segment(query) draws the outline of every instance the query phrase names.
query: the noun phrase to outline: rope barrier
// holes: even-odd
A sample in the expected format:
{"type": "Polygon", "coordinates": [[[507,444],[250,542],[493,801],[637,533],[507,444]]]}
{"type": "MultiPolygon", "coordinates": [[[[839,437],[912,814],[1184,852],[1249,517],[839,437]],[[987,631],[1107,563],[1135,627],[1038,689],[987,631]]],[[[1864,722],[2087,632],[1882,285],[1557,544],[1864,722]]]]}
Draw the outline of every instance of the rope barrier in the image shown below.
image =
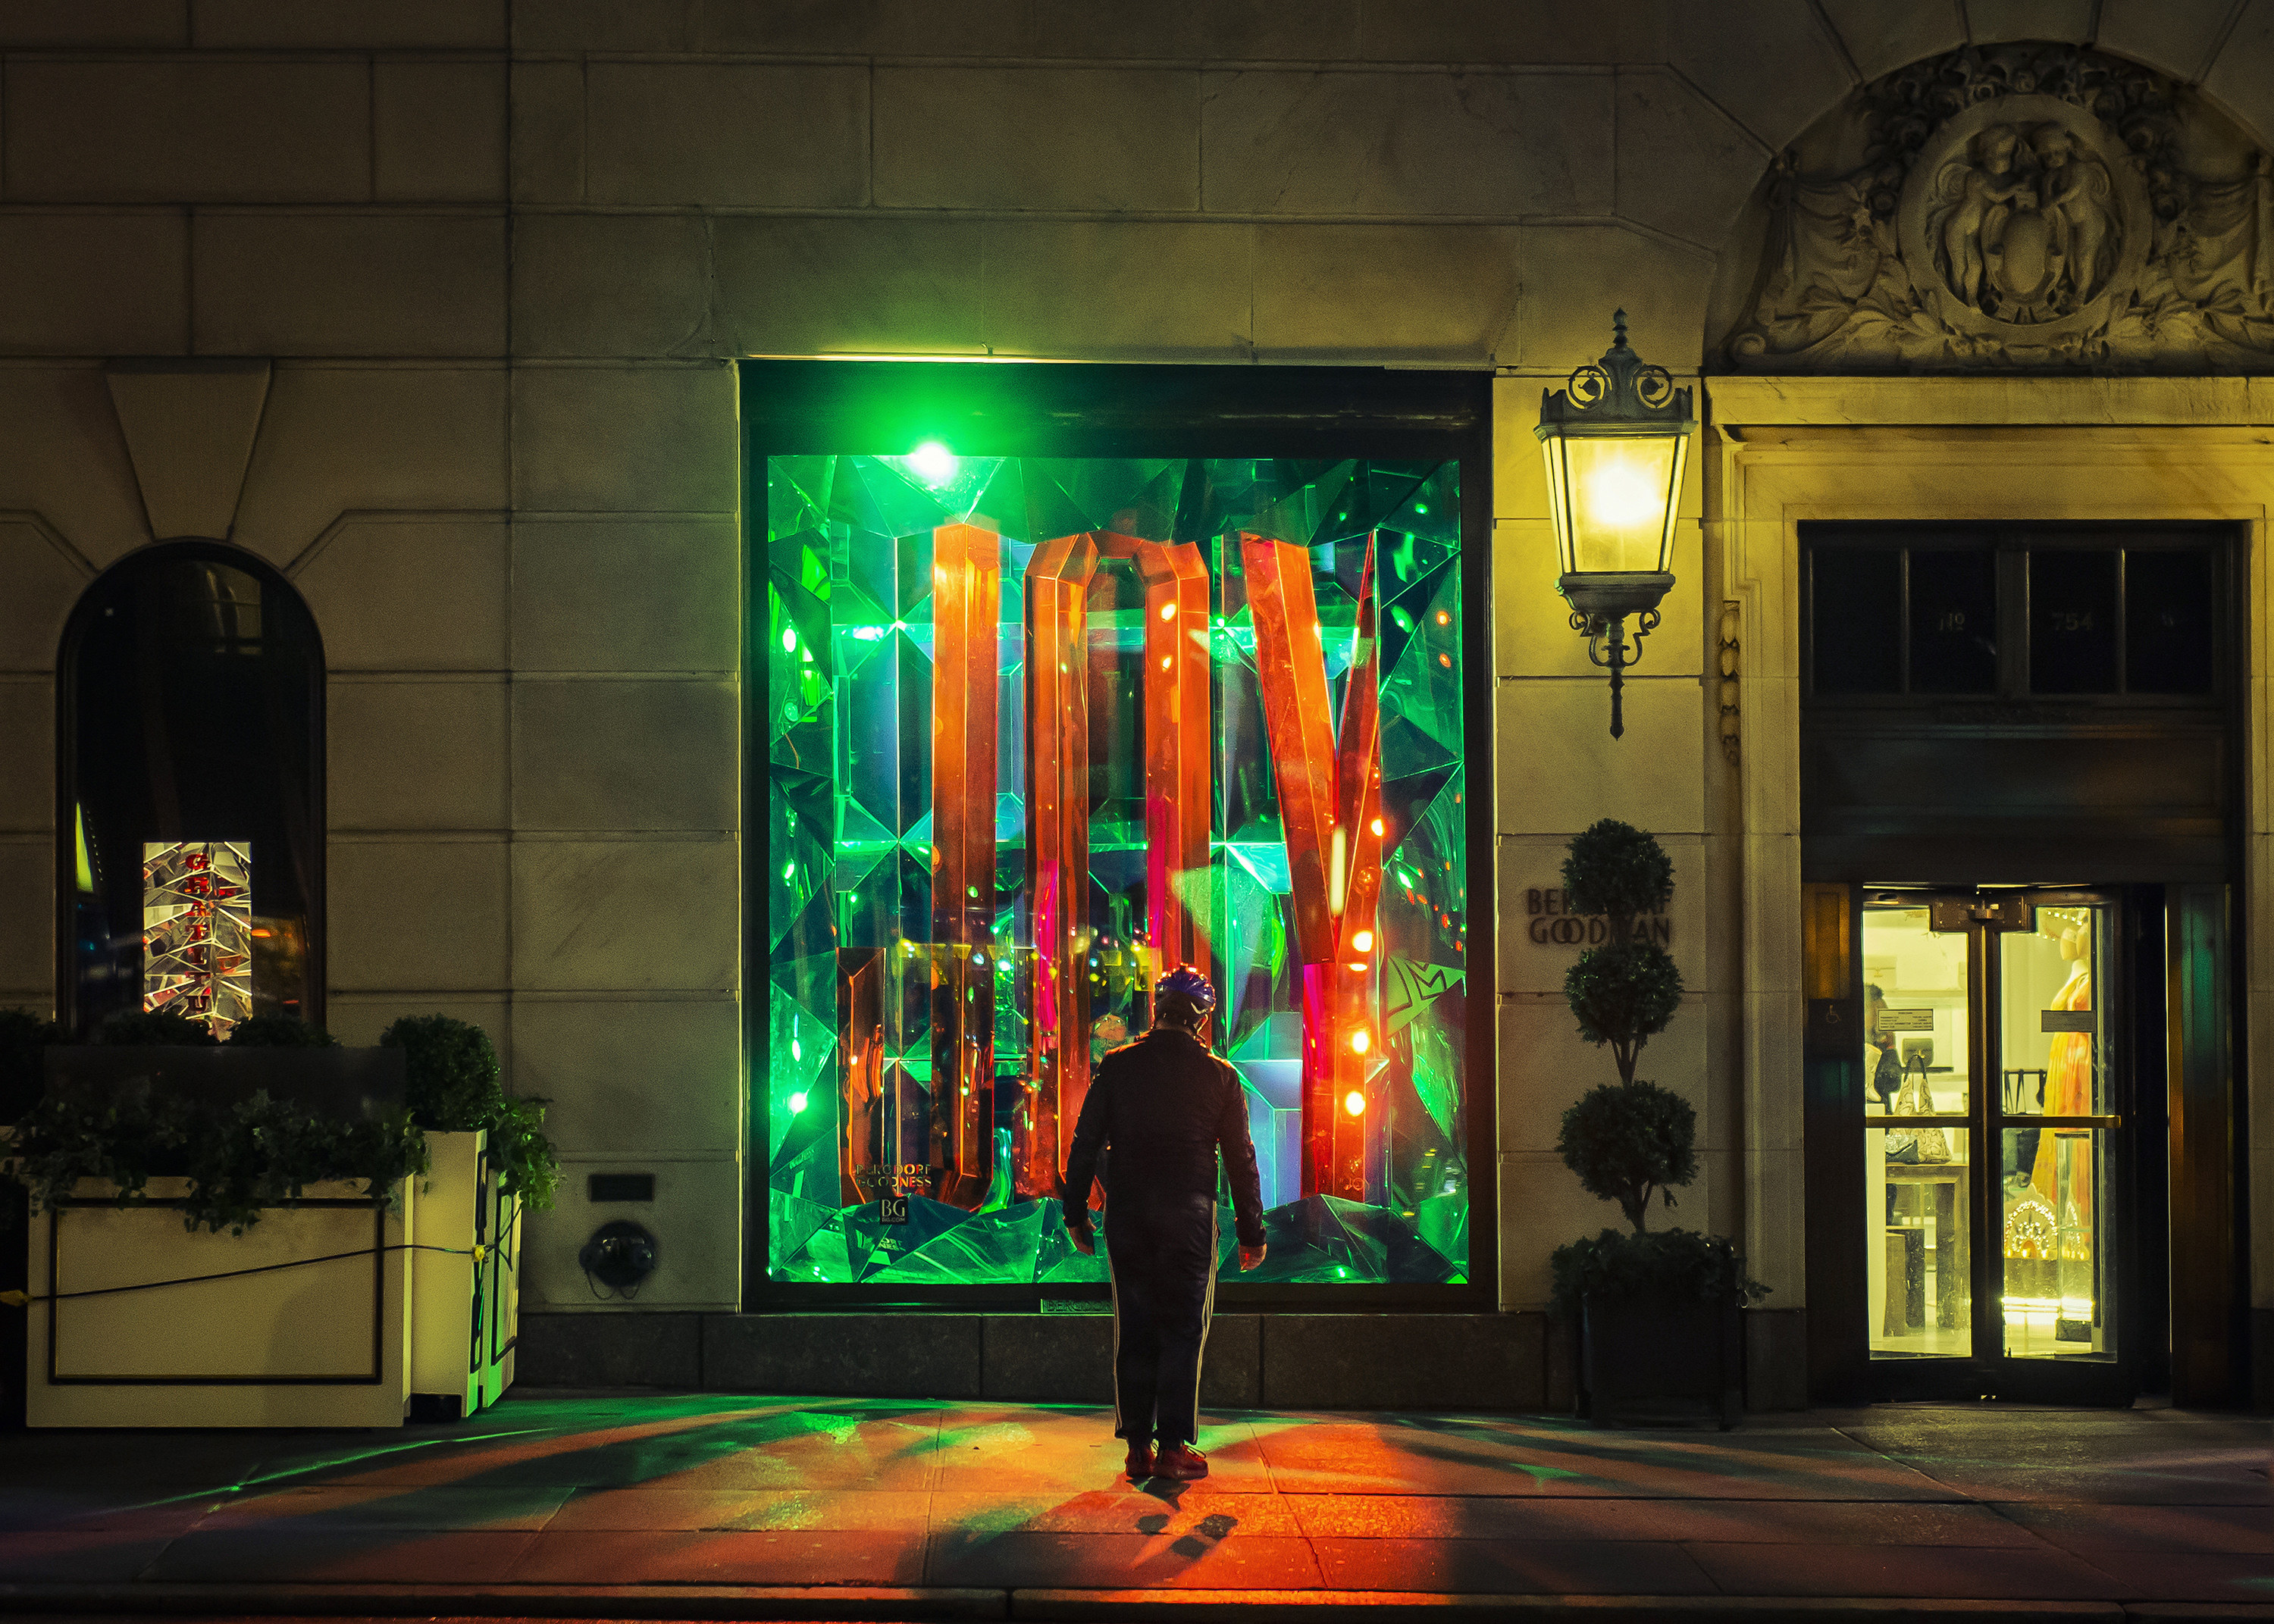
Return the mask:
{"type": "Polygon", "coordinates": [[[345,1252],[235,1270],[110,1287],[58,1293],[34,1294],[16,1290],[0,1291],[0,1306],[24,1307],[34,1302],[57,1302],[99,1296],[121,1294],[183,1284],[198,1283],[254,1275],[333,1261],[370,1257],[390,1252],[420,1251],[469,1257],[479,1263],[491,1249],[479,1245],[465,1250],[410,1242],[345,1252]]]}

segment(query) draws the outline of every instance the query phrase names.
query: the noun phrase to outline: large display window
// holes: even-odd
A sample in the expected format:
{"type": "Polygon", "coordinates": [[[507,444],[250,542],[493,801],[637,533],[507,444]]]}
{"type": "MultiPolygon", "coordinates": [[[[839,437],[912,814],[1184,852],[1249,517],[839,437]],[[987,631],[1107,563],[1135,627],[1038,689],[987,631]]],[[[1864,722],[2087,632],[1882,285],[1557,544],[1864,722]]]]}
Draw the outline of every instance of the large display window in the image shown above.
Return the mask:
{"type": "Polygon", "coordinates": [[[1073,1252],[1061,1222],[1059,1172],[1093,1067],[1106,1050],[1144,1030],[1153,978],[1178,962],[1199,965],[1223,989],[1215,1043],[1245,1080],[1271,1252],[1251,1284],[1461,1286],[1473,1278],[1471,993],[1491,976],[1472,929],[1471,694],[1462,465],[1458,455],[1059,455],[1048,432],[904,442],[854,426],[829,450],[752,453],[750,500],[763,507],[766,975],[762,1089],[765,1282],[775,1287],[1053,1287],[1104,1282],[1105,1259],[1073,1252]]]}

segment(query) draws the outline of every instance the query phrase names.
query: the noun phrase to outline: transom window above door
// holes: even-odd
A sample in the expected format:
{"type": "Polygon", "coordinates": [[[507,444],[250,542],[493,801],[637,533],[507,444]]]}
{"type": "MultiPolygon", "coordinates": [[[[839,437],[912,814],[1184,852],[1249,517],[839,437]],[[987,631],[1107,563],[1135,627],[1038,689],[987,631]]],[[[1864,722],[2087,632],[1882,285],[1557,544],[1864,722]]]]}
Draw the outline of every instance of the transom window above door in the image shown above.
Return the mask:
{"type": "Polygon", "coordinates": [[[2203,703],[2218,693],[2233,598],[2222,587],[2229,566],[2222,526],[1979,527],[1812,524],[1804,527],[1809,696],[1818,700],[2079,697],[2203,703]]]}

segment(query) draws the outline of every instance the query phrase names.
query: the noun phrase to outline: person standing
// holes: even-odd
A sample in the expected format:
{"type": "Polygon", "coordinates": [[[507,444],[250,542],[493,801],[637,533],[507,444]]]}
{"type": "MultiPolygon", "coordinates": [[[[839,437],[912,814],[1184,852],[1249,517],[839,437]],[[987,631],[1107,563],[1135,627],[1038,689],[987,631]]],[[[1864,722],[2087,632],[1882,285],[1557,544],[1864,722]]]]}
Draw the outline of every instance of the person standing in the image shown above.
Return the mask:
{"type": "Polygon", "coordinates": [[[1218,1159],[1231,1186],[1241,1270],[1256,1267],[1266,1257],[1259,1173],[1248,1128],[1244,1087],[1235,1069],[1210,1050],[1206,1034],[1218,996],[1204,974],[1186,965],[1163,974],[1154,989],[1152,1028],[1142,1037],[1107,1054],[1098,1066],[1079,1116],[1062,1186],[1062,1203],[1072,1244],[1090,1255],[1096,1247],[1086,1197],[1106,1151],[1105,1238],[1114,1301],[1116,1435],[1126,1443],[1126,1471],[1133,1480],[1156,1476],[1188,1480],[1207,1476],[1206,1458],[1195,1448],[1199,1379],[1216,1274],[1218,1159]]]}

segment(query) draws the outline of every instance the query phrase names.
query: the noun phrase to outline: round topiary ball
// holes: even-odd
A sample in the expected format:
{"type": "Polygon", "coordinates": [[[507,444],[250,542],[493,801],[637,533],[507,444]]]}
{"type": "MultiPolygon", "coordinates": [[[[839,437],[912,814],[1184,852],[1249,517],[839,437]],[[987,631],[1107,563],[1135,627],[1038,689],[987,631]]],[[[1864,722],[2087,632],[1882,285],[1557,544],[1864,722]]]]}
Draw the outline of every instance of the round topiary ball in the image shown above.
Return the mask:
{"type": "Polygon", "coordinates": [[[1670,900],[1674,887],[1672,861],[1652,835],[1615,819],[1602,819],[1570,840],[1562,869],[1563,882],[1577,911],[1584,914],[1607,914],[1619,920],[1662,911],[1670,900]]]}
{"type": "Polygon", "coordinates": [[[431,1132],[458,1132],[479,1130],[492,1124],[503,1105],[498,1056],[485,1031],[476,1025],[440,1014],[398,1019],[381,1034],[380,1045],[405,1050],[407,1090],[406,1101],[416,1124],[431,1132]]]}
{"type": "Polygon", "coordinates": [[[1616,1202],[1638,1233],[1645,1229],[1645,1215],[1653,1192],[1663,1192],[1667,1207],[1675,1205],[1672,1190],[1696,1177],[1696,1111],[1690,1102],[1672,1091],[1644,1079],[1600,1086],[1581,1097],[1564,1113],[1557,1145],[1559,1154],[1591,1195],[1616,1202]]]}

